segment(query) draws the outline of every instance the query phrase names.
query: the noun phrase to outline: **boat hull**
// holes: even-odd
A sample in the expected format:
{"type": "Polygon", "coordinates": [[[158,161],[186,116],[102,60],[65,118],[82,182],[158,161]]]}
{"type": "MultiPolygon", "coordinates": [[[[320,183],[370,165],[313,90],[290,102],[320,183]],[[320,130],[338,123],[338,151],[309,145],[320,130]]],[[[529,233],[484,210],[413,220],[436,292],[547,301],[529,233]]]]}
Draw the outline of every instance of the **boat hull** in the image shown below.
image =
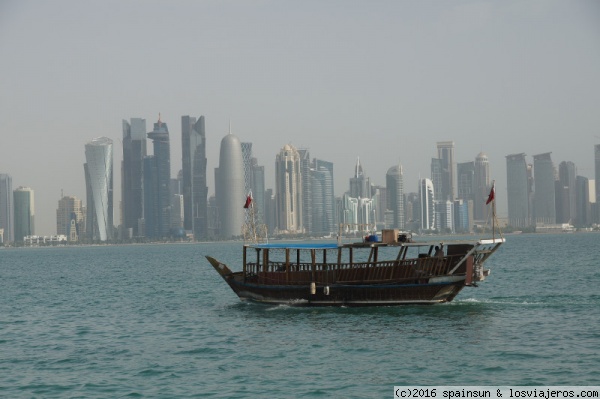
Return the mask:
{"type": "Polygon", "coordinates": [[[242,301],[249,301],[267,304],[280,304],[294,306],[346,306],[350,307],[411,305],[416,304],[435,304],[452,301],[464,286],[464,280],[432,283],[426,281],[406,283],[370,284],[354,284],[348,285],[338,284],[314,286],[308,285],[261,285],[242,281],[242,274],[233,273],[223,277],[230,287],[242,301]]]}

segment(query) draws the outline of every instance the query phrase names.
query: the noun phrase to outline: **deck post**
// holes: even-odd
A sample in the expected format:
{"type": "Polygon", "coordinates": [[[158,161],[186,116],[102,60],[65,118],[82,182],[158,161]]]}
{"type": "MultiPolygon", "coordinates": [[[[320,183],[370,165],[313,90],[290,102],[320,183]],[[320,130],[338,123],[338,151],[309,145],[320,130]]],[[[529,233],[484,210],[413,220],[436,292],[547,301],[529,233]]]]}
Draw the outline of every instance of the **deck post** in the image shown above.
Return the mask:
{"type": "Polygon", "coordinates": [[[338,246],[337,266],[337,269],[333,277],[333,282],[337,282],[341,266],[342,254],[342,248],[338,246]]]}
{"type": "Polygon", "coordinates": [[[311,249],[311,253],[312,273],[312,281],[315,282],[316,282],[315,277],[316,279],[316,251],[315,249],[311,249]]]}
{"type": "Polygon", "coordinates": [[[327,255],[327,250],[325,249],[323,249],[323,266],[324,280],[325,284],[328,284],[328,271],[327,258],[326,253],[327,255]]]}
{"type": "MultiPolygon", "coordinates": [[[[262,263],[263,272],[266,271],[267,265],[268,267],[269,255],[268,257],[269,250],[270,249],[267,248],[263,249],[263,265],[262,263]]],[[[259,268],[257,268],[257,275],[259,271],[259,268]]]]}
{"type": "Polygon", "coordinates": [[[244,283],[246,281],[247,263],[247,246],[244,245],[243,248],[243,279],[244,283]]]}
{"type": "Polygon", "coordinates": [[[288,248],[286,248],[286,266],[285,264],[286,272],[286,282],[289,283],[290,262],[290,249],[288,248]]]}

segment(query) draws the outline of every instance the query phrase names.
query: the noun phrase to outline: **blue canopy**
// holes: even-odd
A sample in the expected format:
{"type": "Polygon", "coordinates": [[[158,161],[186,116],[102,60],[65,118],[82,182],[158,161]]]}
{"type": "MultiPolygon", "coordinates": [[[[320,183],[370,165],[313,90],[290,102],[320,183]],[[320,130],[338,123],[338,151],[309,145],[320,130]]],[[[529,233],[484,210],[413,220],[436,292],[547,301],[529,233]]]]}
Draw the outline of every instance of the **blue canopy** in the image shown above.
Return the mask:
{"type": "Polygon", "coordinates": [[[337,243],[270,243],[268,244],[259,244],[247,245],[250,247],[264,249],[283,249],[287,248],[294,249],[337,249],[338,247],[337,243]]]}

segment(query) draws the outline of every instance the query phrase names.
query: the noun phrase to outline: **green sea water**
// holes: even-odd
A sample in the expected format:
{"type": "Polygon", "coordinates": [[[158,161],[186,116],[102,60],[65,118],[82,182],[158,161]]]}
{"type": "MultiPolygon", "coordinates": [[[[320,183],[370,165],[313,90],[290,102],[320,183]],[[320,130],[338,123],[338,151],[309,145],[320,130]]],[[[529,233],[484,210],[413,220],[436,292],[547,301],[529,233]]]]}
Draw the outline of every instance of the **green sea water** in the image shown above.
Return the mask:
{"type": "Polygon", "coordinates": [[[0,249],[0,398],[189,398],[193,397],[280,398],[369,398],[392,397],[394,385],[600,385],[600,233],[546,235],[513,235],[486,263],[492,274],[477,288],[465,288],[451,304],[372,308],[299,308],[241,303],[203,257],[209,254],[237,269],[241,258],[241,243],[229,243],[0,249]]]}

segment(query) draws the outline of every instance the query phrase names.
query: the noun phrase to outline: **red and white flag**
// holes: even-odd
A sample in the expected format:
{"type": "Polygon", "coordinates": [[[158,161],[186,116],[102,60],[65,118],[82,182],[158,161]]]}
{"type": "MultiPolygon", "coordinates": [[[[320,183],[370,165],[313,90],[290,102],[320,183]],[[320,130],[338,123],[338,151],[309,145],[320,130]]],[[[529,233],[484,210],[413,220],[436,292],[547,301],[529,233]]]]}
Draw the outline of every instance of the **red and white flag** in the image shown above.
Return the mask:
{"type": "Polygon", "coordinates": [[[486,205],[495,200],[495,181],[494,181],[488,197],[486,203],[486,205]]]}

